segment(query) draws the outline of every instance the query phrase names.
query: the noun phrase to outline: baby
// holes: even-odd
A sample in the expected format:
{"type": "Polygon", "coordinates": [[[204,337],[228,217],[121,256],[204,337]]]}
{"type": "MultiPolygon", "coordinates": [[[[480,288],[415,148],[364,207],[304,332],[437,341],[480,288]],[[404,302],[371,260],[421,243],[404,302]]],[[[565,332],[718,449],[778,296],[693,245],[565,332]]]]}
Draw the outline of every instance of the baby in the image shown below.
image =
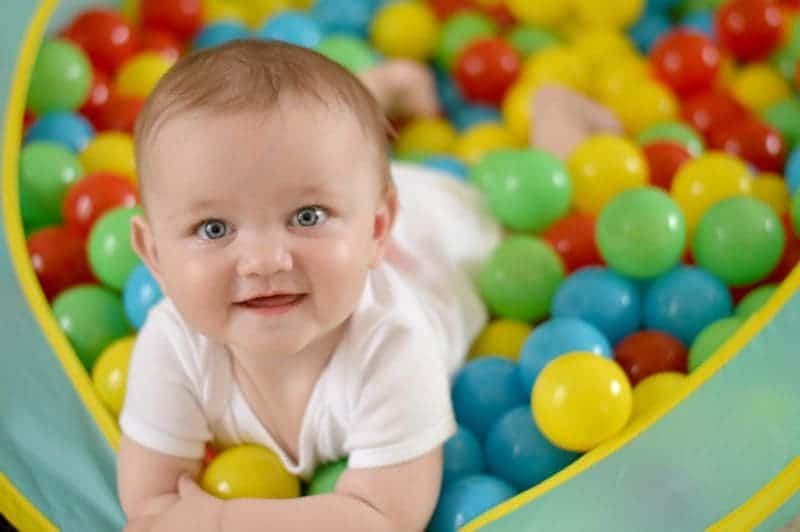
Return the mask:
{"type": "Polygon", "coordinates": [[[449,378],[462,363],[469,346],[489,317],[473,284],[474,273],[501,238],[501,230],[486,211],[478,191],[443,174],[406,164],[390,164],[385,109],[406,107],[423,114],[436,112],[435,99],[404,85],[419,72],[396,62],[363,74],[361,81],[338,65],[313,52],[279,42],[237,42],[185,57],[161,80],[140,115],[136,131],[139,183],[145,214],[132,221],[132,242],[162,288],[166,298],[152,309],[138,337],[130,365],[126,401],[120,419],[123,435],[118,457],[118,490],[131,530],[246,531],[250,530],[411,531],[424,529],[436,504],[442,473],[442,445],[457,429],[450,403],[449,378]],[[288,500],[243,499],[223,501],[201,491],[194,482],[201,470],[205,444],[210,441],[222,448],[250,441],[273,450],[289,472],[308,480],[318,465],[348,456],[348,464],[333,493],[288,500]]]}

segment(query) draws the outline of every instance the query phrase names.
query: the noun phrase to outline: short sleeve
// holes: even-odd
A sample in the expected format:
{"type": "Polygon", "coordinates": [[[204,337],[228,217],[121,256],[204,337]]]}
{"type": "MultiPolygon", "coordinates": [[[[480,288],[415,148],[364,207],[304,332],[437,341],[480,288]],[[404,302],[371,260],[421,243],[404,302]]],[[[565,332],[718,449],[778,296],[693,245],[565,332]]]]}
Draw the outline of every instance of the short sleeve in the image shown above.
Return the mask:
{"type": "Polygon", "coordinates": [[[192,385],[189,370],[191,363],[191,345],[183,332],[168,313],[156,308],[151,313],[137,337],[134,347],[129,368],[125,402],[120,418],[120,425],[124,434],[141,445],[159,452],[183,458],[196,459],[204,456],[205,442],[211,439],[209,427],[192,385]]]}
{"type": "Polygon", "coordinates": [[[450,401],[449,382],[442,354],[436,353],[435,348],[440,343],[431,341],[426,345],[405,326],[391,332],[374,345],[357,375],[359,381],[345,446],[349,456],[348,466],[355,468],[381,467],[408,461],[429,452],[446,441],[457,430],[450,401]]]}

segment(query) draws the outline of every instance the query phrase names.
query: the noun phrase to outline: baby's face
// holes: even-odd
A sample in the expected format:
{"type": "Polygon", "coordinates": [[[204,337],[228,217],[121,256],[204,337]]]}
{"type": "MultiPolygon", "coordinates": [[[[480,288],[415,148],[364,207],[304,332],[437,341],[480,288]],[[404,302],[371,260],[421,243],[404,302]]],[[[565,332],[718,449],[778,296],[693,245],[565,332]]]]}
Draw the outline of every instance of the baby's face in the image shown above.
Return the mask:
{"type": "Polygon", "coordinates": [[[329,109],[311,101],[285,97],[266,116],[251,112],[224,114],[202,111],[178,116],[164,124],[153,141],[145,164],[148,180],[145,185],[148,221],[134,222],[134,242],[168,296],[191,327],[240,353],[290,355],[336,332],[354,310],[363,291],[368,270],[379,262],[393,221],[393,203],[383,192],[377,149],[352,116],[333,105],[329,109]]]}

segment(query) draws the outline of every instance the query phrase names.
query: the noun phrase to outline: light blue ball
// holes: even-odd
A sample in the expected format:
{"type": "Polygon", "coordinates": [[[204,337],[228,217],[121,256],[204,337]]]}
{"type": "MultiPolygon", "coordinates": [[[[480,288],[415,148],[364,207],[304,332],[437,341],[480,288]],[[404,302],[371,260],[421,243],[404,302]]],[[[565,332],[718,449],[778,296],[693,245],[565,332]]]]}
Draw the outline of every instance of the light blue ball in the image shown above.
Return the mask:
{"type": "Polygon", "coordinates": [[[707,11],[698,11],[689,13],[681,19],[680,24],[682,26],[702,33],[713,40],[716,40],[716,33],[714,27],[714,12],[705,10],[707,11]]]}
{"type": "Polygon", "coordinates": [[[77,153],[85,149],[95,135],[95,130],[91,123],[81,115],[70,112],[53,112],[42,115],[29,127],[24,139],[25,144],[32,142],[45,141],[59,143],[77,153]]]}
{"type": "Polygon", "coordinates": [[[450,74],[438,68],[434,68],[434,76],[437,95],[439,101],[449,116],[463,106],[468,105],[460,89],[454,81],[450,74]]]}
{"type": "Polygon", "coordinates": [[[536,425],[529,406],[520,406],[507,413],[492,427],[487,438],[485,449],[487,463],[490,473],[502,479],[520,491],[530,488],[563,469],[580,456],[579,454],[563,450],[555,446],[546,439],[536,425]]]}
{"type": "Polygon", "coordinates": [[[571,318],[554,318],[540,324],[530,333],[521,347],[519,361],[519,375],[522,388],[530,394],[537,376],[543,367],[558,356],[575,351],[592,352],[610,359],[613,355],[613,351],[607,339],[598,328],[581,319],[571,318]]]}
{"type": "Polygon", "coordinates": [[[144,323],[150,309],[164,297],[158,284],[144,264],[141,264],[132,271],[125,284],[123,296],[123,302],[126,315],[132,326],[138,331],[144,323]]]}
{"type": "Polygon", "coordinates": [[[476,125],[486,123],[502,123],[502,117],[498,109],[490,106],[468,104],[464,104],[453,111],[448,115],[456,129],[461,132],[465,131],[476,125]]]}
{"type": "Polygon", "coordinates": [[[628,34],[641,53],[647,54],[658,40],[671,29],[672,25],[670,20],[665,14],[659,13],[646,14],[639,18],[637,22],[628,29],[628,34]]]}
{"type": "Polygon", "coordinates": [[[490,427],[504,414],[515,407],[527,403],[529,399],[520,386],[519,377],[516,363],[498,356],[485,356],[469,362],[455,375],[452,387],[452,399],[457,421],[473,432],[482,441],[490,427]]]}
{"type": "Polygon", "coordinates": [[[319,22],[303,12],[288,10],[279,13],[270,18],[256,34],[258,38],[284,41],[295,45],[313,49],[322,41],[323,31],[319,22]]]}
{"type": "Polygon", "coordinates": [[[698,333],[708,325],[731,314],[733,310],[732,298],[725,284],[712,274],[696,267],[680,266],[656,279],[649,285],[644,298],[644,323],[646,328],[658,330],[668,333],[677,338],[687,346],[691,345],[698,333]]]}
{"type": "Polygon", "coordinates": [[[376,0],[318,0],[311,11],[312,17],[319,22],[324,31],[328,34],[344,34],[364,39],[368,37],[370,25],[376,11],[383,3],[376,0]]]}
{"type": "Polygon", "coordinates": [[[250,37],[250,32],[246,26],[239,22],[230,20],[223,20],[206,25],[203,27],[193,40],[192,47],[196,50],[200,50],[215,47],[237,39],[246,39],[250,37]]]}
{"type": "Polygon", "coordinates": [[[502,480],[486,475],[476,475],[465,477],[448,486],[442,491],[434,513],[428,526],[427,532],[455,532],[470,521],[481,514],[515,495],[515,490],[502,480]]]}
{"type": "Polygon", "coordinates": [[[467,166],[455,157],[434,155],[436,156],[430,156],[423,160],[423,164],[427,167],[444,172],[461,181],[468,181],[469,172],[467,166]]]}
{"type": "Polygon", "coordinates": [[[551,313],[553,317],[570,317],[582,319],[598,328],[613,345],[626,336],[638,330],[641,323],[641,299],[639,287],[630,280],[604,267],[587,267],[576,271],[562,283],[554,296],[551,313]]]}
{"type": "Polygon", "coordinates": [[[463,426],[459,426],[457,431],[445,444],[443,449],[444,461],[442,485],[446,486],[463,477],[484,473],[485,467],[483,453],[480,443],[473,433],[463,426]]]}
{"type": "Polygon", "coordinates": [[[786,182],[792,196],[800,189],[800,146],[791,152],[787,160],[784,171],[786,182]]]}

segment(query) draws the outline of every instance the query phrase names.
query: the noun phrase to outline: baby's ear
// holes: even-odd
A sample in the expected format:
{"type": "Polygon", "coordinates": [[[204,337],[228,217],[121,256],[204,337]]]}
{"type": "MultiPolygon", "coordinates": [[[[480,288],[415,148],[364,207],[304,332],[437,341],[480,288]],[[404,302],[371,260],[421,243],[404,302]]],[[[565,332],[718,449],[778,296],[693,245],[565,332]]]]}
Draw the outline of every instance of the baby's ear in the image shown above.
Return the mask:
{"type": "Polygon", "coordinates": [[[131,220],[131,242],[134,250],[148,268],[155,279],[161,287],[163,292],[164,288],[157,251],[151,229],[145,217],[141,215],[136,215],[131,220]]]}
{"type": "Polygon", "coordinates": [[[392,230],[396,216],[398,207],[398,203],[396,191],[392,184],[381,199],[375,213],[373,227],[373,238],[375,245],[374,254],[370,263],[370,267],[376,267],[381,261],[385,255],[390,244],[392,230]]]}

